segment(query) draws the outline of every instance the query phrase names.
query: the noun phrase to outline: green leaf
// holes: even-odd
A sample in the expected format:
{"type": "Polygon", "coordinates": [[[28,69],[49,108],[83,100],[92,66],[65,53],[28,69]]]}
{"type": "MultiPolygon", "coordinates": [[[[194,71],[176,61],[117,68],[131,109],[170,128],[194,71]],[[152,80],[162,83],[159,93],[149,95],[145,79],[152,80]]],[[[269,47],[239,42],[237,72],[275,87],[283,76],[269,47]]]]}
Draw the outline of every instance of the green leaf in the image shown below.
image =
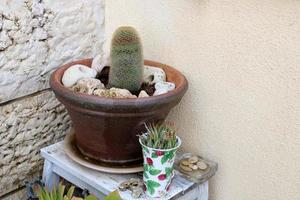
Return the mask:
{"type": "Polygon", "coordinates": [[[161,164],[163,164],[167,162],[168,158],[168,154],[166,154],[162,157],[161,162],[161,164]]]}
{"type": "Polygon", "coordinates": [[[43,197],[44,200],[51,200],[49,193],[47,190],[44,190],[43,197]]]}
{"type": "Polygon", "coordinates": [[[154,151],[151,155],[152,158],[157,158],[158,157],[156,153],[154,151]]]}
{"type": "Polygon", "coordinates": [[[166,162],[174,157],[174,151],[170,151],[166,153],[165,153],[162,159],[161,160],[161,164],[167,163],[166,162]]]}
{"type": "Polygon", "coordinates": [[[150,180],[147,181],[147,186],[149,186],[153,188],[155,187],[159,187],[160,185],[158,182],[150,180]]]}
{"type": "Polygon", "coordinates": [[[149,165],[148,164],[144,164],[144,171],[148,171],[149,169],[149,165]]]}
{"type": "Polygon", "coordinates": [[[149,177],[147,173],[147,171],[146,173],[145,170],[143,174],[145,178],[149,179],[149,177]]]}
{"type": "Polygon", "coordinates": [[[58,192],[58,196],[60,200],[63,200],[64,190],[65,192],[65,186],[60,183],[59,185],[58,192]]]}
{"type": "Polygon", "coordinates": [[[161,172],[161,170],[152,168],[150,168],[149,173],[154,176],[160,174],[161,172]]]}
{"type": "Polygon", "coordinates": [[[151,195],[154,194],[155,190],[154,188],[157,187],[161,186],[160,185],[160,184],[154,181],[150,180],[149,179],[146,183],[147,189],[151,195]]]}
{"type": "Polygon", "coordinates": [[[39,200],[45,200],[45,194],[44,196],[45,191],[44,188],[40,188],[39,192],[38,190],[37,193],[39,200]]]}
{"type": "Polygon", "coordinates": [[[66,196],[70,199],[72,198],[75,188],[75,186],[71,186],[69,190],[68,191],[66,196]]]}
{"type": "Polygon", "coordinates": [[[50,193],[50,198],[51,200],[55,200],[56,190],[54,187],[53,189],[50,193]]]}
{"type": "Polygon", "coordinates": [[[166,176],[169,177],[172,173],[172,168],[170,167],[166,167],[165,172],[166,172],[166,176]]]}
{"type": "Polygon", "coordinates": [[[153,187],[149,181],[147,181],[146,184],[147,189],[151,195],[155,192],[154,188],[153,187]]]}
{"type": "Polygon", "coordinates": [[[85,200],[98,200],[95,196],[89,195],[88,196],[83,199],[85,200]]]}
{"type": "Polygon", "coordinates": [[[122,200],[120,196],[118,191],[116,190],[112,192],[106,197],[105,198],[104,200],[122,200]]]}
{"type": "Polygon", "coordinates": [[[147,187],[147,189],[151,195],[153,195],[155,191],[153,187],[147,187]]]}
{"type": "Polygon", "coordinates": [[[150,153],[148,148],[147,148],[143,146],[144,147],[142,147],[145,152],[150,153]]]}

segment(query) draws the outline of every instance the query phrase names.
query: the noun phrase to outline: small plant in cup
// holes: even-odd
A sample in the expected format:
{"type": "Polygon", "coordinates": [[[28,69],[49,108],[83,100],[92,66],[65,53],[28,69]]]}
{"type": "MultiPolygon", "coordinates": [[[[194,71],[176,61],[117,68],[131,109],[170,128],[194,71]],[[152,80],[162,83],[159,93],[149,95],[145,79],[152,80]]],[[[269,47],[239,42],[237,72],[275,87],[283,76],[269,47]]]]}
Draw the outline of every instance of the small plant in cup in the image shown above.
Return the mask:
{"type": "Polygon", "coordinates": [[[146,134],[140,135],[140,138],[143,143],[144,144],[149,147],[157,149],[169,149],[174,148],[177,144],[176,131],[174,127],[174,125],[169,122],[167,122],[162,123],[157,123],[159,124],[151,123],[145,124],[145,129],[146,127],[147,132],[146,134]]]}
{"type": "Polygon", "coordinates": [[[144,163],[144,168],[143,179],[145,187],[145,191],[148,196],[155,197],[162,197],[166,195],[173,176],[173,166],[176,153],[181,144],[181,140],[176,134],[176,130],[172,123],[162,122],[164,123],[146,123],[145,126],[147,132],[139,136],[139,141],[142,146],[143,151],[144,163]]]}

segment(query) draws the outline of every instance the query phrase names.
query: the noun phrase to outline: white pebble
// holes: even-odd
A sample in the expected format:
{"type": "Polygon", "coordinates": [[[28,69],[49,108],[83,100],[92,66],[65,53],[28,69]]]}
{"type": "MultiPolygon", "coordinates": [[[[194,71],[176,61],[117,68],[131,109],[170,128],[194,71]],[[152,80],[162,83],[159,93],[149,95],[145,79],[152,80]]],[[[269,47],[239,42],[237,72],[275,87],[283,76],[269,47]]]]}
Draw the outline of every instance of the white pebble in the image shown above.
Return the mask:
{"type": "Polygon", "coordinates": [[[155,84],[155,89],[156,89],[153,95],[154,96],[155,96],[167,93],[168,92],[175,89],[175,87],[176,87],[174,83],[168,82],[159,82],[155,84]]]}
{"type": "Polygon", "coordinates": [[[138,98],[146,97],[149,97],[149,95],[143,90],[139,93],[138,98]]]}
{"type": "Polygon", "coordinates": [[[198,161],[200,162],[197,162],[197,167],[202,170],[208,169],[206,168],[208,167],[206,163],[202,161],[198,161]]]}
{"type": "Polygon", "coordinates": [[[68,68],[64,73],[62,79],[63,86],[70,87],[77,83],[78,80],[85,78],[95,78],[97,74],[97,71],[88,67],[84,65],[78,64],[77,64],[68,68]]]}
{"type": "Polygon", "coordinates": [[[96,70],[99,74],[102,71],[105,66],[109,66],[110,62],[109,61],[109,54],[105,53],[104,54],[100,54],[95,57],[92,62],[91,68],[96,70]]]}
{"type": "Polygon", "coordinates": [[[101,81],[95,78],[82,78],[84,79],[80,79],[76,84],[71,87],[71,89],[77,92],[84,93],[92,95],[95,90],[98,89],[104,89],[105,87],[103,83],[101,83],[101,81]]]}
{"type": "Polygon", "coordinates": [[[143,75],[144,82],[151,84],[157,83],[160,82],[165,82],[166,80],[166,76],[165,72],[161,68],[149,66],[145,66],[144,69],[144,77],[143,75]]]}

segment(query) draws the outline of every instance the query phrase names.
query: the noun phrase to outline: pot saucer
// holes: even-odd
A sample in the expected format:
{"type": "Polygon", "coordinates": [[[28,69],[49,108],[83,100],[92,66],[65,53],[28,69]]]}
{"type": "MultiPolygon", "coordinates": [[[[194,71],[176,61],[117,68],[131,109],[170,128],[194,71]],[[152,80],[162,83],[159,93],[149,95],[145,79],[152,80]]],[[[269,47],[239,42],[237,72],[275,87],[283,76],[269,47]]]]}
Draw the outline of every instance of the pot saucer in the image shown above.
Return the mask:
{"type": "Polygon", "coordinates": [[[142,172],[143,168],[142,164],[138,165],[115,166],[110,166],[100,161],[95,160],[87,157],[80,152],[75,143],[75,135],[72,130],[71,132],[67,134],[64,140],[64,148],[65,152],[72,160],[81,165],[86,167],[97,171],[110,173],[119,174],[124,174],[142,172]]]}

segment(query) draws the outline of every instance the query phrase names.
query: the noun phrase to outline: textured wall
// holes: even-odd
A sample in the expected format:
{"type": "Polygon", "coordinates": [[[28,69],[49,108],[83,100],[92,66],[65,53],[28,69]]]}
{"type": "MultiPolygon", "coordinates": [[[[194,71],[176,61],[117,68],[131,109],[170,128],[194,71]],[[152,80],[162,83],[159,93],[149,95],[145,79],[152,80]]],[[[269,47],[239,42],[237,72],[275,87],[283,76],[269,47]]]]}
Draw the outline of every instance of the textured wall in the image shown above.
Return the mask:
{"type": "Polygon", "coordinates": [[[177,109],[171,114],[170,118],[175,119],[180,129],[180,135],[183,139],[184,148],[219,162],[220,168],[210,185],[211,200],[251,200],[255,199],[260,200],[299,200],[300,194],[300,62],[300,0],[199,0],[181,1],[167,0],[163,1],[155,0],[150,1],[126,0],[107,1],[106,7],[107,13],[106,17],[108,36],[120,24],[130,24],[135,26],[141,34],[145,50],[145,57],[173,65],[182,71],[187,77],[190,83],[189,91],[177,109]]]}
{"type": "MultiPolygon", "coordinates": [[[[40,148],[61,140],[70,127],[70,121],[64,108],[55,98],[51,91],[46,89],[49,87],[48,82],[51,72],[57,67],[71,60],[92,57],[101,52],[104,38],[104,0],[73,0],[63,1],[41,0],[0,0],[0,127],[0,197],[5,194],[23,185],[23,181],[32,177],[36,177],[42,166],[42,161],[39,152],[40,148]]],[[[13,199],[13,196],[8,196],[7,199],[13,199]]]]}
{"type": "Polygon", "coordinates": [[[0,199],[3,200],[27,200],[26,188],[23,188],[19,190],[13,193],[14,194],[7,195],[0,199]]]}
{"type": "Polygon", "coordinates": [[[11,99],[35,92],[48,87],[49,74],[58,66],[71,60],[93,55],[102,50],[103,34],[104,8],[100,0],[85,1],[81,0],[55,1],[49,0],[0,0],[0,62],[0,102],[4,102],[11,99]]]}
{"type": "Polygon", "coordinates": [[[61,140],[70,127],[70,122],[68,114],[64,108],[56,99],[54,95],[51,91],[44,91],[39,94],[20,100],[14,102],[0,107],[0,196],[22,185],[26,179],[42,169],[42,165],[43,163],[39,152],[40,148],[61,140]]]}

